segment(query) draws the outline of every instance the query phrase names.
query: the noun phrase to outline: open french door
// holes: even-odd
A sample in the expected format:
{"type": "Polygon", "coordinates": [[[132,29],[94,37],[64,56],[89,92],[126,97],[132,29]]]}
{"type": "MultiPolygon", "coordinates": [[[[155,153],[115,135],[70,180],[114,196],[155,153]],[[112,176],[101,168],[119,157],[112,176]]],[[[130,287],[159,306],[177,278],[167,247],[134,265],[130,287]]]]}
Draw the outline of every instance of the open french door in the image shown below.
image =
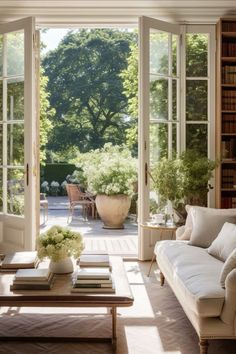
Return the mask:
{"type": "Polygon", "coordinates": [[[37,167],[36,162],[38,153],[36,135],[37,131],[36,122],[35,56],[35,26],[33,18],[26,18],[21,20],[1,25],[0,28],[0,249],[2,252],[12,250],[31,250],[35,248],[36,225],[36,181],[37,167]]]}
{"type": "Polygon", "coordinates": [[[179,62],[180,26],[172,24],[146,17],[139,18],[139,210],[138,214],[139,222],[139,259],[143,260],[152,258],[153,250],[156,239],[153,232],[142,227],[149,218],[150,201],[153,193],[150,189],[150,179],[149,172],[152,165],[164,156],[171,157],[172,152],[178,152],[180,143],[178,133],[180,121],[179,103],[180,87],[180,64],[179,62]]]}

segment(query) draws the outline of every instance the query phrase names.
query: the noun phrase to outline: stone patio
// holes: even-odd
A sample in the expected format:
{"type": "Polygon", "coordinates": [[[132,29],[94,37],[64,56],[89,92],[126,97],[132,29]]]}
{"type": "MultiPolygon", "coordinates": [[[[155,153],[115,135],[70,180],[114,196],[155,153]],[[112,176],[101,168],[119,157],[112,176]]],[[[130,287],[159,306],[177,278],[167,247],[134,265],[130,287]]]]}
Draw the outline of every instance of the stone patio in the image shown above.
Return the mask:
{"type": "Polygon", "coordinates": [[[92,251],[106,251],[110,254],[115,255],[121,255],[127,258],[137,257],[138,249],[138,231],[137,224],[133,217],[127,218],[124,230],[115,230],[103,229],[103,224],[100,219],[90,219],[86,221],[83,219],[80,206],[77,207],[74,214],[73,219],[69,219],[69,223],[67,223],[68,217],[68,211],[69,205],[67,197],[48,197],[49,207],[48,220],[44,223],[43,213],[41,210],[41,224],[40,231],[43,232],[47,231],[52,225],[58,225],[71,228],[72,230],[80,232],[83,234],[85,243],[85,249],[92,251]]]}

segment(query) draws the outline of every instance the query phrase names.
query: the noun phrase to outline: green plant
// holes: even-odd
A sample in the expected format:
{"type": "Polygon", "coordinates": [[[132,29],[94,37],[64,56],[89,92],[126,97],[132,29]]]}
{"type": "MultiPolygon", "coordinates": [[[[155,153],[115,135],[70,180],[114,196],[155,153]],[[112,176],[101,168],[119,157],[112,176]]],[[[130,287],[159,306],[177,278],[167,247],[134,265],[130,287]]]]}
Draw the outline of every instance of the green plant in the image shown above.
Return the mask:
{"type": "Polygon", "coordinates": [[[66,258],[69,256],[73,256],[77,259],[79,257],[84,248],[83,240],[81,234],[77,232],[74,232],[66,228],[63,228],[59,226],[53,226],[45,233],[39,236],[37,240],[37,245],[38,255],[39,259],[43,259],[45,257],[49,257],[52,261],[56,262],[66,258]]]}
{"type": "Polygon", "coordinates": [[[119,146],[108,143],[103,148],[94,150],[88,153],[82,154],[79,156],[78,167],[82,168],[85,176],[87,180],[88,188],[91,192],[96,194],[117,195],[119,194],[132,195],[134,191],[135,182],[137,181],[137,163],[136,159],[132,158],[130,151],[123,145],[119,146]]]}
{"type": "Polygon", "coordinates": [[[208,191],[212,188],[209,181],[212,176],[212,173],[218,163],[211,160],[204,156],[199,155],[195,150],[187,150],[178,157],[172,159],[162,158],[153,168],[150,174],[153,187],[162,200],[171,200],[176,208],[180,203],[204,205],[206,204],[207,196],[208,191]]]}

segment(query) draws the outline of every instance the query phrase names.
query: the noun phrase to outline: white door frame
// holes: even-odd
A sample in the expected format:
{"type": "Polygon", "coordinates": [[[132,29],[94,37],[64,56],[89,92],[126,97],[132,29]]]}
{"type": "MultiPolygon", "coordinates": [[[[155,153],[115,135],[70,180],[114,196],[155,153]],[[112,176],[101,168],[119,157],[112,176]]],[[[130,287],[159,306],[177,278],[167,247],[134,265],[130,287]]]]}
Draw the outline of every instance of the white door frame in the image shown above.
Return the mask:
{"type": "MultiPolygon", "coordinates": [[[[13,250],[30,250],[35,249],[36,229],[36,180],[37,170],[36,161],[38,153],[36,143],[36,118],[35,65],[35,21],[32,17],[4,24],[0,26],[0,34],[6,34],[12,32],[24,30],[24,143],[24,203],[24,216],[19,216],[8,214],[5,207],[5,212],[0,214],[0,240],[2,249],[13,250]]],[[[3,184],[6,194],[7,182],[6,177],[3,184]]]]}

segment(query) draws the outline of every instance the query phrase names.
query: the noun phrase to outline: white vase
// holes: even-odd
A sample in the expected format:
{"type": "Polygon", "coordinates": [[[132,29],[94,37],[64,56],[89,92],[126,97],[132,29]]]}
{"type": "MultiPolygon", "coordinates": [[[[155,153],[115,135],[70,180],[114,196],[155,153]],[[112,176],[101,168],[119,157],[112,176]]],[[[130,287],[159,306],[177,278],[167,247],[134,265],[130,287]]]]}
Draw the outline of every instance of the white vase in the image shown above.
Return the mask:
{"type": "Polygon", "coordinates": [[[57,262],[55,262],[51,260],[49,266],[49,268],[52,273],[59,274],[63,274],[72,273],[73,271],[73,263],[71,257],[67,257],[67,258],[61,260],[57,262]]]}

